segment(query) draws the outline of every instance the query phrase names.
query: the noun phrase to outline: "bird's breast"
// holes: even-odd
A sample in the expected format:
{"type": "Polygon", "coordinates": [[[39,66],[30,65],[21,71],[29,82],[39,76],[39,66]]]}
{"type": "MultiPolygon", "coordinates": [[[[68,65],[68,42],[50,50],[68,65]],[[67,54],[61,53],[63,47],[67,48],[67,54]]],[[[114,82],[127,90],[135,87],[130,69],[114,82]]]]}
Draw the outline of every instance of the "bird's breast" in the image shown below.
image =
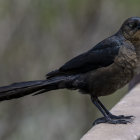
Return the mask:
{"type": "Polygon", "coordinates": [[[135,50],[132,49],[128,47],[125,46],[120,48],[119,53],[115,59],[113,64],[110,65],[106,67],[103,67],[89,73],[87,73],[86,78],[87,88],[89,93],[94,95],[97,96],[104,96],[110,94],[111,94],[117,90],[118,89],[126,85],[132,79],[134,75],[134,71],[136,67],[137,63],[137,59],[136,55],[135,50]]]}
{"type": "Polygon", "coordinates": [[[87,85],[88,89],[87,87],[89,93],[99,97],[100,96],[105,96],[113,93],[118,89],[119,89],[127,84],[132,78],[132,74],[130,70],[125,70],[121,67],[113,63],[113,64],[107,67],[101,68],[95,71],[88,73],[87,76],[86,81],[87,85]]]}
{"type": "Polygon", "coordinates": [[[120,67],[122,67],[122,69],[125,75],[126,74],[132,75],[132,77],[133,77],[135,73],[135,69],[137,68],[138,60],[137,55],[133,46],[134,45],[128,44],[126,44],[120,48],[118,56],[116,56],[114,63],[120,67]]]}

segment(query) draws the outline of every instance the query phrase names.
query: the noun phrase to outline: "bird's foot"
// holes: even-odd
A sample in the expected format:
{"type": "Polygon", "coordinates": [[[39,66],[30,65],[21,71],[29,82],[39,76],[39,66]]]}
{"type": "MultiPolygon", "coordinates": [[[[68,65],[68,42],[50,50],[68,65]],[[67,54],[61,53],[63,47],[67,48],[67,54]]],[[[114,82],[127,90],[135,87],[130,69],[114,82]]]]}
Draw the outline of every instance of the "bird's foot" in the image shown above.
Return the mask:
{"type": "Polygon", "coordinates": [[[122,115],[117,116],[110,113],[110,114],[107,115],[112,119],[128,119],[133,120],[135,117],[131,115],[130,116],[126,116],[122,115]]]}
{"type": "Polygon", "coordinates": [[[122,116],[124,115],[116,116],[111,114],[111,116],[110,116],[99,118],[98,119],[94,121],[93,126],[97,124],[103,123],[116,124],[123,124],[132,123],[134,117],[132,116],[122,116]]]}

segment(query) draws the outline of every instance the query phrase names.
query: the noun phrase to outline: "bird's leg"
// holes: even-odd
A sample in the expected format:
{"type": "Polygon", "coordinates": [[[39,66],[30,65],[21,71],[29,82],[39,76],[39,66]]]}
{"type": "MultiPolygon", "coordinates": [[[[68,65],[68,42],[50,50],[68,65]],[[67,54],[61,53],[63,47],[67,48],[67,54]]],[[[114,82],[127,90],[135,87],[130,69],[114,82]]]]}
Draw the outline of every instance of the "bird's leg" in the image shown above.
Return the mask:
{"type": "Polygon", "coordinates": [[[97,97],[96,99],[99,104],[103,109],[106,113],[106,114],[110,116],[110,118],[119,119],[131,119],[133,117],[135,116],[130,115],[132,116],[128,116],[120,115],[118,116],[114,115],[106,109],[106,108],[97,97]]]}
{"type": "Polygon", "coordinates": [[[99,100],[97,97],[95,97],[91,96],[91,99],[92,101],[95,105],[100,111],[100,112],[105,116],[94,121],[93,125],[100,124],[98,123],[103,123],[118,124],[126,124],[132,122],[132,116],[122,116],[124,115],[118,116],[112,115],[105,107],[99,100]]]}

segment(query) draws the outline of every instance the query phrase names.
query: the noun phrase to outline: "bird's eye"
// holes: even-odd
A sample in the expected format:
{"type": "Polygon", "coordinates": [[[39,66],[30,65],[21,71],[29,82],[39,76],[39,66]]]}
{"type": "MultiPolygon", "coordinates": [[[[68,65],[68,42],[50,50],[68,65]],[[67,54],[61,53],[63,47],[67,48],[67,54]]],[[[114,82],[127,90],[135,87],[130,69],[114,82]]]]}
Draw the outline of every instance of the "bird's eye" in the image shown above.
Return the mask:
{"type": "Polygon", "coordinates": [[[127,25],[131,28],[135,28],[136,26],[136,24],[131,22],[127,25]]]}

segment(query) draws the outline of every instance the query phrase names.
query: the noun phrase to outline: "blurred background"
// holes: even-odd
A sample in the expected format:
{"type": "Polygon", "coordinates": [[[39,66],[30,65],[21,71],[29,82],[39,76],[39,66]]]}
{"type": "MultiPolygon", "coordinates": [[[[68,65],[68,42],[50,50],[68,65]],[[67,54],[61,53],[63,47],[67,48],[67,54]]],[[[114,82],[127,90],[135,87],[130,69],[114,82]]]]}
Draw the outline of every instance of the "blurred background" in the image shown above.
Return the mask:
{"type": "MultiPolygon", "coordinates": [[[[120,27],[123,21],[127,18],[133,16],[139,16],[140,12],[139,8],[140,4],[139,0],[84,0],[0,0],[0,85],[3,86],[15,82],[44,79],[46,73],[60,66],[73,57],[91,48],[100,41],[116,32],[120,27]]],[[[15,100],[0,102],[0,140],[79,140],[92,126],[94,120],[101,115],[92,104],[88,95],[80,95],[77,91],[57,90],[37,96],[28,96],[15,100]]],[[[101,98],[101,99],[107,108],[111,109],[127,91],[127,86],[112,95],[101,98]]]]}

